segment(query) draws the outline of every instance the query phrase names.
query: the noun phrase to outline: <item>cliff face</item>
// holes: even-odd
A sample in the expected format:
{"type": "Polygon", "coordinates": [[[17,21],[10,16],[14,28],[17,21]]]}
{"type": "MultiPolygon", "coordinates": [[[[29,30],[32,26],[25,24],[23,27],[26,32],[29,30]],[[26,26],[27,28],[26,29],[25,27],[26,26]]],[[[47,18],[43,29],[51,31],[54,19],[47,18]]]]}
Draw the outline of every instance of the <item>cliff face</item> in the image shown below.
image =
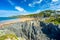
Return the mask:
{"type": "Polygon", "coordinates": [[[9,25],[5,25],[2,29],[1,27],[0,30],[5,30],[6,29],[11,31],[15,33],[17,37],[23,37],[27,40],[59,40],[60,38],[59,39],[60,35],[60,31],[59,33],[60,29],[59,26],[54,25],[50,23],[51,24],[47,24],[39,21],[33,20],[35,21],[32,21],[20,22],[9,25]]]}

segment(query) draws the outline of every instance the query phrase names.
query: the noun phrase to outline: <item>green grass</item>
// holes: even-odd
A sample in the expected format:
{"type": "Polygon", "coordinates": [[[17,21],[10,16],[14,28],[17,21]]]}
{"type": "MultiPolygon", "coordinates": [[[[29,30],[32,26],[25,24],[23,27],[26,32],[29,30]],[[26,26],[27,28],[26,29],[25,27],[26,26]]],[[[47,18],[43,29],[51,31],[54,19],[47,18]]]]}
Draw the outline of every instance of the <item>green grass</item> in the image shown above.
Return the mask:
{"type": "Polygon", "coordinates": [[[5,34],[7,35],[0,36],[0,40],[4,40],[8,38],[11,38],[9,39],[13,40],[13,38],[16,40],[18,40],[16,35],[12,34],[5,34]]]}
{"type": "Polygon", "coordinates": [[[56,25],[60,24],[60,18],[56,18],[52,17],[50,18],[45,20],[44,22],[47,23],[54,23],[56,25]]]}

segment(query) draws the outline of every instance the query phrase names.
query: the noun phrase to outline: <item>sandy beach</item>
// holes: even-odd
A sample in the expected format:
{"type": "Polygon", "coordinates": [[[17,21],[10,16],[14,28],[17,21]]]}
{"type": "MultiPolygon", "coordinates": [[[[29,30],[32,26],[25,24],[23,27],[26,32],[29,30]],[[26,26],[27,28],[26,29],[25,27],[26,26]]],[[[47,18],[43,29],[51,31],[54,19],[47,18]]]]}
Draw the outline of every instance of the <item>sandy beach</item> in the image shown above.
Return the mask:
{"type": "Polygon", "coordinates": [[[4,25],[7,25],[12,24],[18,22],[22,22],[26,21],[35,20],[35,18],[17,18],[19,19],[9,20],[1,22],[0,23],[0,27],[4,25]]]}

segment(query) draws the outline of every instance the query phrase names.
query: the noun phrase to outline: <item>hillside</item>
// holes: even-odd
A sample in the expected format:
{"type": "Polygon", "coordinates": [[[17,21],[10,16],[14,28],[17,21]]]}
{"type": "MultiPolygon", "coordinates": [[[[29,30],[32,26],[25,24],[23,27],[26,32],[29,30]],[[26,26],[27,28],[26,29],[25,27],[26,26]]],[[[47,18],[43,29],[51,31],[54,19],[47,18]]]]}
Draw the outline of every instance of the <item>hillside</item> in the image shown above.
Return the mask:
{"type": "Polygon", "coordinates": [[[37,19],[38,21],[38,19],[42,20],[46,23],[53,23],[58,25],[59,23],[60,25],[60,11],[52,10],[44,10],[46,11],[42,11],[39,13],[34,14],[24,15],[12,16],[10,17],[13,18],[25,18],[29,19],[30,17],[30,19],[33,18],[37,19]],[[45,20],[44,21],[44,19],[45,19],[45,20]]]}
{"type": "Polygon", "coordinates": [[[60,16],[59,12],[60,14],[60,11],[52,10],[45,10],[40,12],[39,13],[26,15],[22,15],[14,16],[10,16],[13,18],[24,18],[22,17],[26,18],[24,17],[30,17],[31,19],[31,17],[35,18],[40,17],[48,17],[56,15],[60,16]]]}

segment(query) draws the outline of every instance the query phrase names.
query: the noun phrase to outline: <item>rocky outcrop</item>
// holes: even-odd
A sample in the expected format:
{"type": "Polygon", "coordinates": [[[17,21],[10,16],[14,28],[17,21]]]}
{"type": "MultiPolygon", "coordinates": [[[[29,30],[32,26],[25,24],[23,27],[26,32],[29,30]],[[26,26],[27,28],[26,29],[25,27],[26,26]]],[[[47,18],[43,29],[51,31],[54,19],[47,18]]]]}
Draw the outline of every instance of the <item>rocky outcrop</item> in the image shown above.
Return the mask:
{"type": "Polygon", "coordinates": [[[15,33],[17,37],[22,37],[26,39],[27,40],[59,40],[60,38],[59,39],[60,35],[59,37],[60,33],[59,30],[60,32],[60,28],[57,28],[59,27],[55,25],[50,23],[48,24],[38,21],[34,20],[35,21],[31,20],[33,21],[20,22],[9,25],[5,25],[2,29],[1,27],[0,30],[5,30],[6,29],[11,31],[15,33]]]}

